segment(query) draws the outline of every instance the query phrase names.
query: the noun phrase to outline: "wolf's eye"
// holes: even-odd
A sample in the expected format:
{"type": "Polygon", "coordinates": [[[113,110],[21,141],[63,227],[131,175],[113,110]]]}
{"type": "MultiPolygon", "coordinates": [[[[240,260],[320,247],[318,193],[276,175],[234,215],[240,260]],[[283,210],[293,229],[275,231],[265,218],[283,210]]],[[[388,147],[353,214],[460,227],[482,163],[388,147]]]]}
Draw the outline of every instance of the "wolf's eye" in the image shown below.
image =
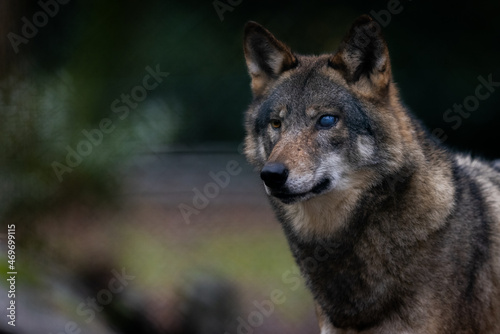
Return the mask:
{"type": "Polygon", "coordinates": [[[273,128],[277,129],[281,127],[281,121],[276,119],[272,119],[271,118],[270,123],[272,127],[273,128]]]}
{"type": "Polygon", "coordinates": [[[337,116],[329,115],[325,115],[321,117],[320,117],[318,121],[318,127],[322,129],[328,129],[332,127],[338,122],[338,118],[337,116]]]}

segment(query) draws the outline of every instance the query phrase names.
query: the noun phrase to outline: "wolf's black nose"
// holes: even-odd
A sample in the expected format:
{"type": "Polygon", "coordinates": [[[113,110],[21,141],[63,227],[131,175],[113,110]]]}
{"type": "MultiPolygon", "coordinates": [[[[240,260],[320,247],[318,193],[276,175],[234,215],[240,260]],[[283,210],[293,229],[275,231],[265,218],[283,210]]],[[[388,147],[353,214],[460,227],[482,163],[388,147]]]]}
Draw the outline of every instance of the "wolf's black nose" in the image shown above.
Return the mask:
{"type": "Polygon", "coordinates": [[[281,163],[275,162],[266,163],[262,170],[260,174],[261,178],[264,182],[269,188],[278,188],[282,186],[286,183],[288,176],[289,172],[285,165],[281,163]]]}

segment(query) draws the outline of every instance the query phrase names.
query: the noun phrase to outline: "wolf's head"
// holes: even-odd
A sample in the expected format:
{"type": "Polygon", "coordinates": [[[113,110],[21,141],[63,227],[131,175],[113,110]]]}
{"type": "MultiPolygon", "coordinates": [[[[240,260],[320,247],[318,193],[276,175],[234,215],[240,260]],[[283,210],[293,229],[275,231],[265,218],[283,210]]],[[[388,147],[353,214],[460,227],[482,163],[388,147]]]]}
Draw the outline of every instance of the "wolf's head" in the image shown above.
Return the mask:
{"type": "Polygon", "coordinates": [[[247,23],[244,36],[244,52],[251,79],[253,99],[246,116],[246,132],[245,153],[250,161],[261,169],[261,175],[268,194],[287,204],[305,200],[333,190],[345,190],[374,177],[373,169],[377,170],[377,175],[400,167],[405,159],[405,143],[412,142],[413,132],[404,124],[409,124],[408,117],[399,101],[397,91],[392,79],[388,49],[381,35],[379,25],[368,16],[363,16],[357,19],[336,52],[319,56],[303,56],[295,54],[267,30],[255,22],[247,23]]]}

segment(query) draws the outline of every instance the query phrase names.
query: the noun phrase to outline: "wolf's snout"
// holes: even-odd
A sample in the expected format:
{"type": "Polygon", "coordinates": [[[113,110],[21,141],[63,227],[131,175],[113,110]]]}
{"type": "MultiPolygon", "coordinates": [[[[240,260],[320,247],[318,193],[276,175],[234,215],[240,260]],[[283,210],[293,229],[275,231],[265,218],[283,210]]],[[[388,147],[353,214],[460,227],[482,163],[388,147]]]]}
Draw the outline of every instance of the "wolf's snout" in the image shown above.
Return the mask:
{"type": "Polygon", "coordinates": [[[288,177],[289,171],[283,163],[273,162],[271,163],[266,163],[262,169],[260,174],[261,178],[268,187],[274,189],[282,187],[286,182],[288,177]]]}

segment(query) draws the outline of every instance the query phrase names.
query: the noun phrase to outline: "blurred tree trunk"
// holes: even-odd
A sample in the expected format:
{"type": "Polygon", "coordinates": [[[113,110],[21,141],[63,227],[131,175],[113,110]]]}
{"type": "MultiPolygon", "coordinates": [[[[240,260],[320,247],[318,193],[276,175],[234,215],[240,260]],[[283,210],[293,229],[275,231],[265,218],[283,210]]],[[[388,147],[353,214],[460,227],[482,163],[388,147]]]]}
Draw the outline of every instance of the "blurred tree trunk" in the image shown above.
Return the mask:
{"type": "Polygon", "coordinates": [[[0,80],[4,79],[11,73],[20,69],[20,65],[24,57],[22,53],[16,53],[11,42],[8,37],[10,33],[19,33],[22,25],[21,19],[27,7],[28,0],[4,0],[0,2],[0,36],[3,36],[0,40],[0,80]]]}

